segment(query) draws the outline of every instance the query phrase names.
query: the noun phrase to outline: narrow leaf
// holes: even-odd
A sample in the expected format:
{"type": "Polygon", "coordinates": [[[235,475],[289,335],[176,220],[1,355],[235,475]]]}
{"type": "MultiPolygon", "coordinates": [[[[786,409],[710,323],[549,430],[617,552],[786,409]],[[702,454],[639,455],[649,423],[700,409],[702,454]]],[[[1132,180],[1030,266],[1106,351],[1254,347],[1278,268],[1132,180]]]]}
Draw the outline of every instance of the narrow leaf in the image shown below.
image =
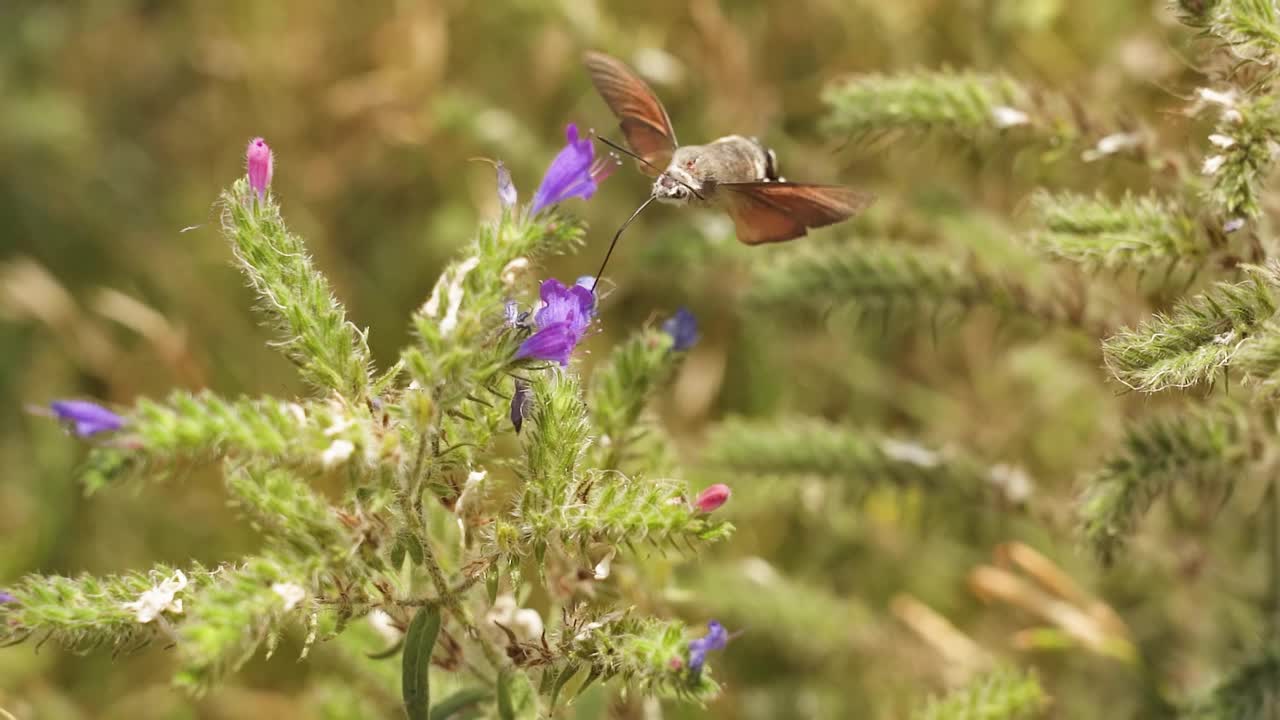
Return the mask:
{"type": "Polygon", "coordinates": [[[499,717],[503,720],[534,720],[537,716],[537,704],[534,689],[527,675],[519,670],[505,669],[499,674],[497,701],[499,717]]]}
{"type": "Polygon", "coordinates": [[[402,693],[408,720],[430,720],[429,703],[429,678],[428,671],[434,647],[441,624],[440,610],[435,607],[423,607],[418,610],[410,624],[404,640],[404,653],[402,657],[402,693]]]}
{"type": "Polygon", "coordinates": [[[461,711],[479,703],[489,700],[493,698],[493,692],[486,688],[466,688],[460,690],[441,701],[431,708],[430,720],[449,720],[461,711]]]}

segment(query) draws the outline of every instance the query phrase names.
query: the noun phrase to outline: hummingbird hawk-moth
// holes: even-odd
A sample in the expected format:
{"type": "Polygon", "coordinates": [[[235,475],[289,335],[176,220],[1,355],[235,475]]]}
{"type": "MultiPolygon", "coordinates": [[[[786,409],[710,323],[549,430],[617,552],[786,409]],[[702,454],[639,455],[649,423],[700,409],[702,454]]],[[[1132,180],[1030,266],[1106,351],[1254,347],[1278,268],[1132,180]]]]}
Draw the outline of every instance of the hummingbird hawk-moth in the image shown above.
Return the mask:
{"type": "Polygon", "coordinates": [[[596,89],[619,120],[619,126],[643,173],[655,178],[650,199],[676,205],[719,208],[729,212],[739,241],[751,245],[789,240],[805,235],[809,229],[838,223],[863,211],[875,200],[872,194],[840,186],[789,182],[780,176],[775,154],[756,139],[731,134],[704,145],[679,146],[666,109],[646,82],[621,61],[599,52],[587,52],[584,61],[596,89]]]}

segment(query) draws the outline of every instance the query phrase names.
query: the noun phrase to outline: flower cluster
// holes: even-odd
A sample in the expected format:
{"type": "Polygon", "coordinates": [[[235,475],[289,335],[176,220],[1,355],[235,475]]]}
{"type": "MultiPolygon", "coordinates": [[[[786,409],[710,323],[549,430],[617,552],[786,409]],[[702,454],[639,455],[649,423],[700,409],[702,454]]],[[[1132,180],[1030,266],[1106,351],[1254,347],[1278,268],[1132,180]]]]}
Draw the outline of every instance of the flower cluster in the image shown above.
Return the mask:
{"type": "Polygon", "coordinates": [[[592,196],[611,167],[570,124],[567,145],[556,155],[530,204],[517,210],[519,195],[503,163],[495,161],[501,218],[484,225],[472,248],[445,275],[415,318],[418,333],[393,370],[379,377],[364,340],[297,238],[285,226],[270,190],[274,156],[263,138],[252,139],[245,150],[245,173],[222,198],[222,227],[269,316],[282,326],[288,356],[327,399],[223,398],[212,392],[176,393],[166,401],[141,400],[125,415],[86,400],[58,400],[44,409],[82,439],[106,435],[90,452],[93,488],[149,465],[226,461],[226,488],[245,517],[264,529],[267,550],[214,570],[165,568],[104,579],[34,577],[0,591],[0,645],[41,633],[71,647],[136,647],[164,636],[180,649],[176,684],[201,693],[243,664],[264,642],[272,650],[281,622],[307,614],[311,617],[302,657],[314,643],[341,633],[318,612],[336,604],[342,617],[394,618],[400,656],[404,705],[408,717],[447,715],[450,698],[431,706],[425,679],[438,636],[475,641],[497,674],[467,669],[494,689],[470,704],[510,705],[512,697],[535,695],[529,679],[562,661],[588,660],[602,682],[619,675],[648,687],[665,686],[694,701],[713,698],[718,686],[703,675],[707,652],[725,647],[729,635],[714,621],[707,636],[687,643],[683,622],[652,619],[622,625],[623,611],[599,617],[568,605],[546,621],[575,631],[556,647],[548,642],[541,613],[517,605],[523,583],[514,577],[486,614],[476,614],[478,580],[493,588],[507,584],[496,566],[560,543],[545,569],[586,562],[578,583],[607,582],[619,550],[639,542],[691,548],[727,537],[733,526],[708,516],[730,498],[727,485],[711,485],[692,499],[686,485],[633,471],[628,432],[661,382],[698,338],[696,318],[683,308],[656,330],[644,327],[585,386],[567,366],[599,313],[595,276],[541,282],[537,308],[522,308],[509,294],[532,257],[572,247],[581,238],[581,224],[537,214],[568,198],[592,196]],[[312,491],[311,475],[339,473],[358,488],[379,487],[392,475],[403,490],[352,510],[312,491]],[[508,376],[515,381],[507,416],[518,434],[527,416],[535,427],[519,445],[523,458],[492,446],[504,409],[490,402],[508,376]],[[516,466],[527,486],[518,511],[498,505],[486,465],[516,466]],[[424,523],[422,498],[433,492],[457,519],[461,545],[424,523]],[[461,458],[465,447],[466,484],[432,482],[461,458]],[[591,437],[603,418],[615,418],[614,442],[591,437]],[[387,567],[404,586],[403,601],[388,596],[387,567]],[[597,450],[610,482],[598,483],[597,450]],[[505,328],[493,315],[506,298],[505,328]],[[508,662],[492,650],[506,642],[508,662]]]}

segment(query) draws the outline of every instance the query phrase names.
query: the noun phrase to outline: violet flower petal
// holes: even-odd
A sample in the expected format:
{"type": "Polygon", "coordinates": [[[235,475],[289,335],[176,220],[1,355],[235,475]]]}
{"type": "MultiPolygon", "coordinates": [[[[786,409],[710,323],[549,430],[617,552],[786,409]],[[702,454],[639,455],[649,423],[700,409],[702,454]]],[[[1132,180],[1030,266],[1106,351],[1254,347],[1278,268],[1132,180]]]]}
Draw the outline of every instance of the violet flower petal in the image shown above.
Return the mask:
{"type": "Polygon", "coordinates": [[[687,308],[681,307],[673,316],[663,323],[662,330],[672,337],[673,343],[671,350],[676,351],[686,351],[696,343],[699,338],[698,326],[696,318],[687,308]]]}
{"type": "Polygon", "coordinates": [[[73,423],[75,432],[79,437],[88,437],[98,433],[117,430],[124,426],[125,420],[120,416],[101,406],[91,402],[76,400],[53,401],[50,406],[55,416],[61,420],[73,423]]]}
{"type": "Polygon", "coordinates": [[[572,352],[582,336],[567,322],[560,322],[543,327],[528,338],[518,348],[515,359],[536,359],[556,362],[563,366],[567,366],[572,352]]]}
{"type": "Polygon", "coordinates": [[[528,410],[528,405],[532,397],[532,392],[528,383],[518,378],[515,381],[515,390],[512,397],[510,409],[510,418],[517,434],[521,431],[524,417],[528,410]]]}
{"type": "Polygon", "coordinates": [[[576,125],[568,124],[566,131],[567,144],[557,155],[549,166],[533,199],[532,211],[536,213],[548,207],[574,197],[590,198],[598,187],[592,172],[594,157],[594,146],[590,138],[580,138],[576,125]]]}
{"type": "Polygon", "coordinates": [[[496,161],[495,165],[497,177],[497,192],[500,204],[505,209],[509,209],[515,206],[518,200],[518,194],[510,173],[502,161],[496,161]]]}

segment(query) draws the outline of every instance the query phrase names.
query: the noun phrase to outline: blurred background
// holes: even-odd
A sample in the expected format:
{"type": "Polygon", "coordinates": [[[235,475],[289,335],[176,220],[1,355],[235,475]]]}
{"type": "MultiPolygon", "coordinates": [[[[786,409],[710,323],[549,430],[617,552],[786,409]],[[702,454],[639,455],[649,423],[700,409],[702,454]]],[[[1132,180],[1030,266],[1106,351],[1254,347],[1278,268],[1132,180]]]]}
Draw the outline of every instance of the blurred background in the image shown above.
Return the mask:
{"type": "MultiPolygon", "coordinates": [[[[1044,162],[1048,150],[887,137],[845,138],[822,132],[824,86],[847,75],[952,67],[1004,72],[1031,86],[1063,92],[1119,124],[1142,116],[1165,143],[1178,148],[1190,130],[1176,111],[1202,80],[1188,32],[1157,2],[1034,0],[729,0],[414,2],[111,0],[79,3],[9,0],[0,6],[0,587],[24,573],[105,573],[194,558],[213,565],[254,547],[211,476],[84,498],[74,478],[83,447],[29,407],[73,395],[120,403],[178,388],[209,387],[226,395],[300,392],[292,367],[271,349],[215,224],[213,201],[241,173],[246,140],[263,135],[276,151],[274,191],[385,368],[408,338],[408,315],[427,295],[442,265],[497,206],[492,168],[471,158],[503,159],[527,199],[571,122],[618,136],[578,61],[584,48],[602,49],[638,67],[663,98],[684,143],[735,133],[758,135],[776,149],[787,178],[858,185],[882,197],[868,217],[801,242],[875,238],[981,256],[1033,276],[1041,269],[1016,242],[1020,213],[1034,187],[1145,190],[1153,181],[1141,163],[1044,162]]],[[[802,317],[767,317],[741,306],[745,265],[779,249],[738,247],[727,220],[713,213],[653,207],[628,232],[607,273],[602,332],[587,345],[598,356],[633,329],[686,305],[701,319],[702,339],[659,406],[696,485],[722,475],[699,465],[707,432],[725,417],[815,417],[968,454],[1005,469],[1022,489],[1010,503],[962,501],[924,489],[823,495],[807,485],[739,482],[729,509],[739,534],[682,576],[693,595],[665,608],[696,623],[715,615],[748,632],[714,663],[727,694],[706,710],[667,705],[672,717],[895,717],[994,659],[1037,668],[1061,718],[1159,716],[1158,694],[1178,696],[1207,684],[1260,633],[1253,574],[1262,567],[1246,532],[1162,534],[1165,518],[1137,540],[1131,559],[1106,572],[1076,546],[1071,510],[1079,478],[1116,439],[1126,418],[1166,401],[1121,396],[1104,378],[1096,334],[1080,327],[1014,326],[980,311],[932,330],[929,317],[888,313],[867,323],[841,308],[802,317]],[[1108,653],[1061,632],[991,588],[1012,580],[1077,585],[1083,606],[1103,602],[1117,617],[1101,631],[1129,637],[1137,649],[1108,653]]],[[[313,717],[304,702],[311,669],[286,654],[252,664],[228,686],[193,704],[169,688],[166,651],[157,647],[124,658],[26,646],[0,651],[0,705],[23,719],[313,717]]],[[[592,200],[568,205],[592,224],[586,250],[551,267],[564,280],[594,271],[614,229],[646,195],[648,180],[624,165],[592,200]]],[[[1107,327],[1138,319],[1154,296],[1129,278],[1107,327]]],[[[1246,486],[1232,502],[1255,503],[1259,494],[1246,486]]]]}

